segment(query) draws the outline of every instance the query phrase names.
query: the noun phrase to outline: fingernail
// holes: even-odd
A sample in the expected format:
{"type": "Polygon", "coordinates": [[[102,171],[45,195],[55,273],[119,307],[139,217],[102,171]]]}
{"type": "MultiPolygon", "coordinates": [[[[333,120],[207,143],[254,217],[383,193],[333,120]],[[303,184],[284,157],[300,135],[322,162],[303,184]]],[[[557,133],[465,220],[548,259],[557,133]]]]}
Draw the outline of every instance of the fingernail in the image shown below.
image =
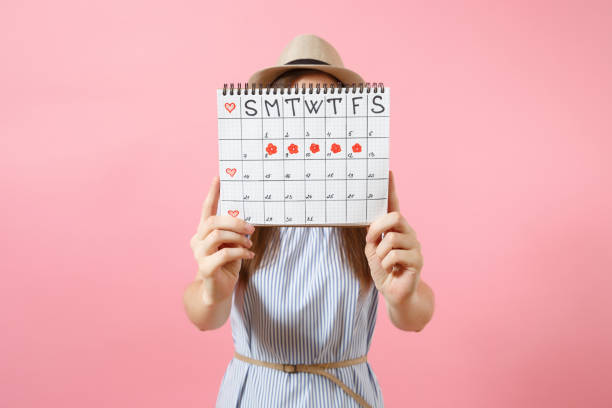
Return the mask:
{"type": "Polygon", "coordinates": [[[247,231],[250,233],[254,232],[255,227],[253,225],[249,224],[247,224],[247,231]]]}
{"type": "Polygon", "coordinates": [[[249,238],[248,243],[248,247],[251,247],[253,244],[251,240],[249,238]]]}
{"type": "Polygon", "coordinates": [[[255,253],[251,251],[249,251],[249,255],[251,259],[252,258],[255,256],[255,253]]]}

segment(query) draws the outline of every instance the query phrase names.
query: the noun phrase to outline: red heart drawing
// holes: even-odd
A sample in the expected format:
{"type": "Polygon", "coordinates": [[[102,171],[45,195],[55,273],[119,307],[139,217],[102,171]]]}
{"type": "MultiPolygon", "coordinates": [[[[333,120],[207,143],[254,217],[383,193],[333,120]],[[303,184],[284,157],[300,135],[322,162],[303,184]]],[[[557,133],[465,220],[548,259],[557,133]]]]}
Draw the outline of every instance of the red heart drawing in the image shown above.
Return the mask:
{"type": "Polygon", "coordinates": [[[230,113],[234,110],[236,106],[235,103],[225,103],[225,109],[230,113]]]}
{"type": "Polygon", "coordinates": [[[226,168],[226,173],[230,175],[232,177],[234,176],[236,172],[236,168],[226,168]]]}
{"type": "Polygon", "coordinates": [[[234,217],[238,216],[239,212],[238,210],[228,210],[228,214],[232,216],[233,217],[234,217]]]}

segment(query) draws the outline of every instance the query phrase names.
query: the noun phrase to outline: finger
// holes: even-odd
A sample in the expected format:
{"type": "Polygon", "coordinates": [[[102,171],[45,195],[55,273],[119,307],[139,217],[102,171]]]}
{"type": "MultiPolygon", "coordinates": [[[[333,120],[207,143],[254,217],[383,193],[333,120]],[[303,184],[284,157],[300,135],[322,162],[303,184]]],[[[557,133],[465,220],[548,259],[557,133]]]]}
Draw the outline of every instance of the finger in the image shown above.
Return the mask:
{"type": "Polygon", "coordinates": [[[418,251],[414,250],[404,250],[394,249],[389,252],[381,262],[381,266],[387,271],[391,271],[394,265],[401,265],[407,268],[413,268],[419,271],[422,266],[422,258],[418,251]]]}
{"type": "Polygon", "coordinates": [[[231,231],[215,229],[205,237],[205,238],[202,242],[202,246],[200,249],[203,255],[211,255],[218,250],[221,245],[226,244],[233,244],[247,248],[252,247],[252,241],[244,235],[231,231]]]}
{"type": "Polygon", "coordinates": [[[208,270],[214,271],[226,264],[239,259],[251,259],[255,256],[254,252],[242,247],[226,247],[216,252],[209,257],[210,264],[208,270]]]}
{"type": "Polygon", "coordinates": [[[209,217],[216,214],[220,191],[220,180],[219,176],[215,176],[212,181],[206,198],[203,204],[201,216],[200,223],[202,223],[209,217]]]}
{"type": "Polygon", "coordinates": [[[379,239],[380,235],[384,232],[391,230],[403,233],[413,233],[413,231],[404,218],[399,212],[390,212],[379,217],[370,224],[366,237],[366,242],[373,242],[379,239]]]}
{"type": "Polygon", "coordinates": [[[389,181],[388,204],[388,212],[395,212],[395,211],[399,212],[399,198],[396,191],[393,172],[390,169],[389,174],[389,181]]]}
{"type": "Polygon", "coordinates": [[[379,244],[376,249],[376,254],[379,259],[383,259],[392,249],[410,249],[419,248],[420,246],[418,241],[414,235],[395,232],[391,232],[385,233],[384,237],[379,244]]]}
{"type": "Polygon", "coordinates": [[[204,239],[211,232],[216,229],[227,230],[240,234],[250,234],[254,232],[254,226],[253,226],[242,219],[226,215],[214,215],[208,217],[200,227],[198,234],[199,234],[200,239],[204,239]]]}
{"type": "MultiPolygon", "coordinates": [[[[196,260],[201,260],[199,259],[205,258],[211,255],[215,252],[225,247],[248,247],[253,246],[249,239],[245,236],[240,234],[236,234],[237,236],[244,237],[248,242],[245,246],[243,243],[238,244],[230,242],[222,242],[218,244],[216,248],[211,248],[210,242],[206,242],[206,237],[204,240],[198,239],[196,244],[193,248],[193,254],[196,260]]],[[[209,236],[217,231],[224,231],[222,230],[214,230],[209,236]]],[[[231,232],[230,230],[225,232],[231,232]]]]}

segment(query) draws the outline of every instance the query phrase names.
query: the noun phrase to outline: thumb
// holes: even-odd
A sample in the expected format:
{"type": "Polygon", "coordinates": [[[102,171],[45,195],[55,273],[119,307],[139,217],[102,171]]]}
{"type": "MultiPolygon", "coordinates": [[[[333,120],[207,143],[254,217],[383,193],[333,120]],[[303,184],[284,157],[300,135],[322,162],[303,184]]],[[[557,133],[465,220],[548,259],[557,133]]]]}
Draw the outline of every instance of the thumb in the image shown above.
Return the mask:
{"type": "Polygon", "coordinates": [[[389,169],[389,179],[388,202],[388,212],[399,211],[399,199],[395,188],[393,172],[389,169]]]}
{"type": "Polygon", "coordinates": [[[219,199],[220,187],[220,180],[219,176],[215,176],[212,181],[208,194],[202,206],[202,211],[201,215],[200,224],[201,224],[209,217],[216,214],[219,199]]]}

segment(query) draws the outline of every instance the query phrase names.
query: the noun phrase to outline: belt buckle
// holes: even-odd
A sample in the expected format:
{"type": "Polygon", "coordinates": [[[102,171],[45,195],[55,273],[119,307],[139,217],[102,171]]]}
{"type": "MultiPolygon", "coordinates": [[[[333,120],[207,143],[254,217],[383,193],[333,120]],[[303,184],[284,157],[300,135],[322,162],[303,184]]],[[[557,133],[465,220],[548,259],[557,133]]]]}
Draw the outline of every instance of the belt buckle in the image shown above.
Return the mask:
{"type": "Polygon", "coordinates": [[[282,367],[283,371],[287,373],[296,373],[297,371],[297,366],[292,364],[283,364],[282,367]]]}

